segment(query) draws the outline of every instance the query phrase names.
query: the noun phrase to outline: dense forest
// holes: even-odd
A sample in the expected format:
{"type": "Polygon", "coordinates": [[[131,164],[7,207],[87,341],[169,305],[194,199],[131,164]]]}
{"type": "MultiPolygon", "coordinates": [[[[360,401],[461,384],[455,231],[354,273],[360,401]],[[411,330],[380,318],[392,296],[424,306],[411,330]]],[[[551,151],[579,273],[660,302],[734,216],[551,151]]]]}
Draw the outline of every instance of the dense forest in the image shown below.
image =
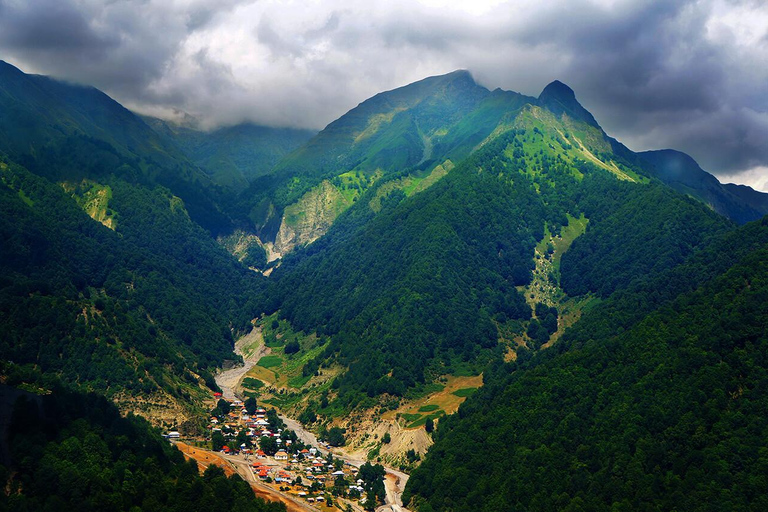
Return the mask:
{"type": "Polygon", "coordinates": [[[410,481],[405,496],[417,510],[764,510],[767,458],[764,447],[768,424],[761,411],[766,409],[768,298],[768,219],[714,240],[692,260],[595,307],[553,350],[488,370],[485,387],[466,402],[456,415],[442,420],[435,434],[436,443],[410,481]],[[722,253],[725,246],[732,247],[732,254],[722,253]]]}
{"type": "Polygon", "coordinates": [[[304,369],[307,375],[334,361],[349,369],[334,383],[343,406],[353,406],[361,400],[384,393],[398,395],[433,378],[468,366],[477,372],[500,350],[498,324],[531,319],[532,310],[516,287],[529,284],[534,263],[534,248],[544,236],[545,228],[556,234],[568,222],[567,215],[589,217],[591,226],[562,260],[563,287],[574,296],[591,292],[602,296],[629,284],[633,279],[680,264],[705,238],[730,228],[729,223],[700,204],[652,181],[645,184],[617,180],[610,172],[583,161],[569,162],[545,152],[530,154],[530,147],[543,137],[540,132],[514,128],[476,152],[430,189],[407,199],[398,189],[385,198],[383,211],[372,217],[365,198],[343,215],[323,240],[286,260],[283,268],[277,270],[267,294],[267,311],[277,310],[297,328],[332,337],[322,355],[304,369]],[[598,270],[612,281],[598,280],[598,270]]]}
{"type": "Polygon", "coordinates": [[[76,393],[56,386],[52,393],[44,396],[22,395],[17,398],[6,433],[11,458],[7,466],[0,465],[0,510],[11,512],[54,511],[63,509],[128,511],[145,510],[186,511],[197,509],[213,510],[218,509],[257,512],[281,512],[286,506],[256,498],[249,485],[238,476],[226,477],[219,467],[212,465],[200,476],[196,461],[185,461],[180,451],[166,441],[142,418],[131,415],[123,418],[115,406],[99,395],[76,393]]]}
{"type": "Polygon", "coordinates": [[[0,250],[0,319],[4,332],[0,345],[0,358],[13,364],[6,369],[28,375],[25,364],[34,372],[50,373],[111,395],[119,391],[149,392],[159,387],[178,395],[178,385],[185,380],[196,387],[199,377],[214,386],[209,371],[230,356],[234,333],[246,329],[252,316],[246,305],[259,286],[257,276],[233,260],[203,229],[191,222],[180,200],[161,187],[148,188],[129,184],[114,176],[91,186],[109,195],[108,208],[114,231],[91,219],[63,188],[35,175],[2,156],[0,194],[0,232],[4,241],[0,250]]]}

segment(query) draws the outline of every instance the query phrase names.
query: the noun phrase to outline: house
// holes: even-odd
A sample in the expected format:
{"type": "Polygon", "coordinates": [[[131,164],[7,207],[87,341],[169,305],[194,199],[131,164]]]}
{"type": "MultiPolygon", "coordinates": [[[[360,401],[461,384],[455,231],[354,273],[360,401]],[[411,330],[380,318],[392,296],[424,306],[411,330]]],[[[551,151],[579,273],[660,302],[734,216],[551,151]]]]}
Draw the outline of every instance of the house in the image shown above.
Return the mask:
{"type": "Polygon", "coordinates": [[[263,468],[259,470],[259,475],[258,473],[259,478],[266,479],[268,476],[268,470],[265,468],[263,468]]]}
{"type": "Polygon", "coordinates": [[[288,460],[288,455],[285,451],[281,450],[277,452],[276,452],[274,456],[275,461],[276,460],[288,460]]]}
{"type": "Polygon", "coordinates": [[[176,439],[180,438],[180,433],[177,431],[170,431],[168,434],[168,438],[171,439],[176,439]]]}

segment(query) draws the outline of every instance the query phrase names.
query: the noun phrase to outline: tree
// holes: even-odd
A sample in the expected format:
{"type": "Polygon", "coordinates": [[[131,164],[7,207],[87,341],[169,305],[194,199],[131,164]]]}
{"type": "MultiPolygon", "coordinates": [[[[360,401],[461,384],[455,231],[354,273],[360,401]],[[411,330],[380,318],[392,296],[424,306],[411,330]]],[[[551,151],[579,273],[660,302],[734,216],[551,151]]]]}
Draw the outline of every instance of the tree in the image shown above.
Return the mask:
{"type": "Polygon", "coordinates": [[[221,432],[215,431],[212,435],[212,448],[215,452],[221,450],[225,443],[225,439],[221,432]]]}
{"type": "Polygon", "coordinates": [[[425,424],[425,429],[428,434],[432,433],[434,430],[434,421],[432,417],[427,417],[425,424]]]}
{"type": "Polygon", "coordinates": [[[260,438],[259,445],[261,449],[268,455],[272,456],[277,452],[278,446],[276,441],[273,437],[265,436],[260,438]]]}
{"type": "Polygon", "coordinates": [[[257,409],[257,403],[256,399],[252,397],[249,397],[245,400],[244,405],[249,415],[254,415],[257,409]]]}
{"type": "Polygon", "coordinates": [[[328,444],[335,447],[343,446],[346,442],[343,430],[338,427],[333,427],[328,431],[327,440],[328,444]]]}
{"type": "Polygon", "coordinates": [[[382,439],[382,443],[387,444],[391,442],[391,437],[388,431],[383,435],[382,439]]]}
{"type": "Polygon", "coordinates": [[[224,416],[228,414],[231,410],[230,404],[224,399],[219,399],[215,408],[212,412],[212,415],[217,416],[224,416]]]}

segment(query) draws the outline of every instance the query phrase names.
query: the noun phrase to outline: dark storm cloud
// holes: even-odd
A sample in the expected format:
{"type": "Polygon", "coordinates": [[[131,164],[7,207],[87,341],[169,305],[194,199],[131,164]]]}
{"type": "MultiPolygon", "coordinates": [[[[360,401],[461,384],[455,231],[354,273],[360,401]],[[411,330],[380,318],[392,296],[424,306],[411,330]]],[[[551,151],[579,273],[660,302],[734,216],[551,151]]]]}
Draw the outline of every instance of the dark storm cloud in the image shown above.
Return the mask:
{"type": "Polygon", "coordinates": [[[160,0],[0,0],[0,56],[31,72],[39,72],[98,86],[133,108],[162,115],[182,111],[195,115],[207,126],[250,120],[267,124],[320,128],[369,96],[427,76],[462,68],[470,69],[482,84],[537,95],[548,82],[557,78],[569,84],[606,130],[636,150],[671,146],[686,151],[711,171],[760,186],[768,180],[761,173],[768,165],[768,10],[760,0],[639,1],[635,0],[572,0],[559,2],[475,0],[460,6],[447,0],[393,1],[382,3],[360,3],[349,0],[263,2],[242,0],[212,3],[205,0],[168,2],[160,0]]]}

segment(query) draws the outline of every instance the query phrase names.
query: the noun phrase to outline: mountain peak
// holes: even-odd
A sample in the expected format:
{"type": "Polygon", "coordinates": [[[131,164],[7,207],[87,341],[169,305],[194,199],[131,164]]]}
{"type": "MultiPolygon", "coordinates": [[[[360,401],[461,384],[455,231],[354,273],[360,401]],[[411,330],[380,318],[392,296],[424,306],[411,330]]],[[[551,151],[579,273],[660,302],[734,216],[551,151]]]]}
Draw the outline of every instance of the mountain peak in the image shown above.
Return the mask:
{"type": "Polygon", "coordinates": [[[576,101],[574,91],[569,86],[558,80],[554,80],[545,87],[539,97],[540,99],[550,97],[560,98],[567,101],[576,101]]]}
{"type": "Polygon", "coordinates": [[[574,118],[580,120],[597,128],[600,128],[597,122],[590,112],[585,109],[577,100],[574,91],[568,86],[558,80],[554,80],[544,88],[538,99],[539,105],[558,115],[565,113],[574,118]]]}

